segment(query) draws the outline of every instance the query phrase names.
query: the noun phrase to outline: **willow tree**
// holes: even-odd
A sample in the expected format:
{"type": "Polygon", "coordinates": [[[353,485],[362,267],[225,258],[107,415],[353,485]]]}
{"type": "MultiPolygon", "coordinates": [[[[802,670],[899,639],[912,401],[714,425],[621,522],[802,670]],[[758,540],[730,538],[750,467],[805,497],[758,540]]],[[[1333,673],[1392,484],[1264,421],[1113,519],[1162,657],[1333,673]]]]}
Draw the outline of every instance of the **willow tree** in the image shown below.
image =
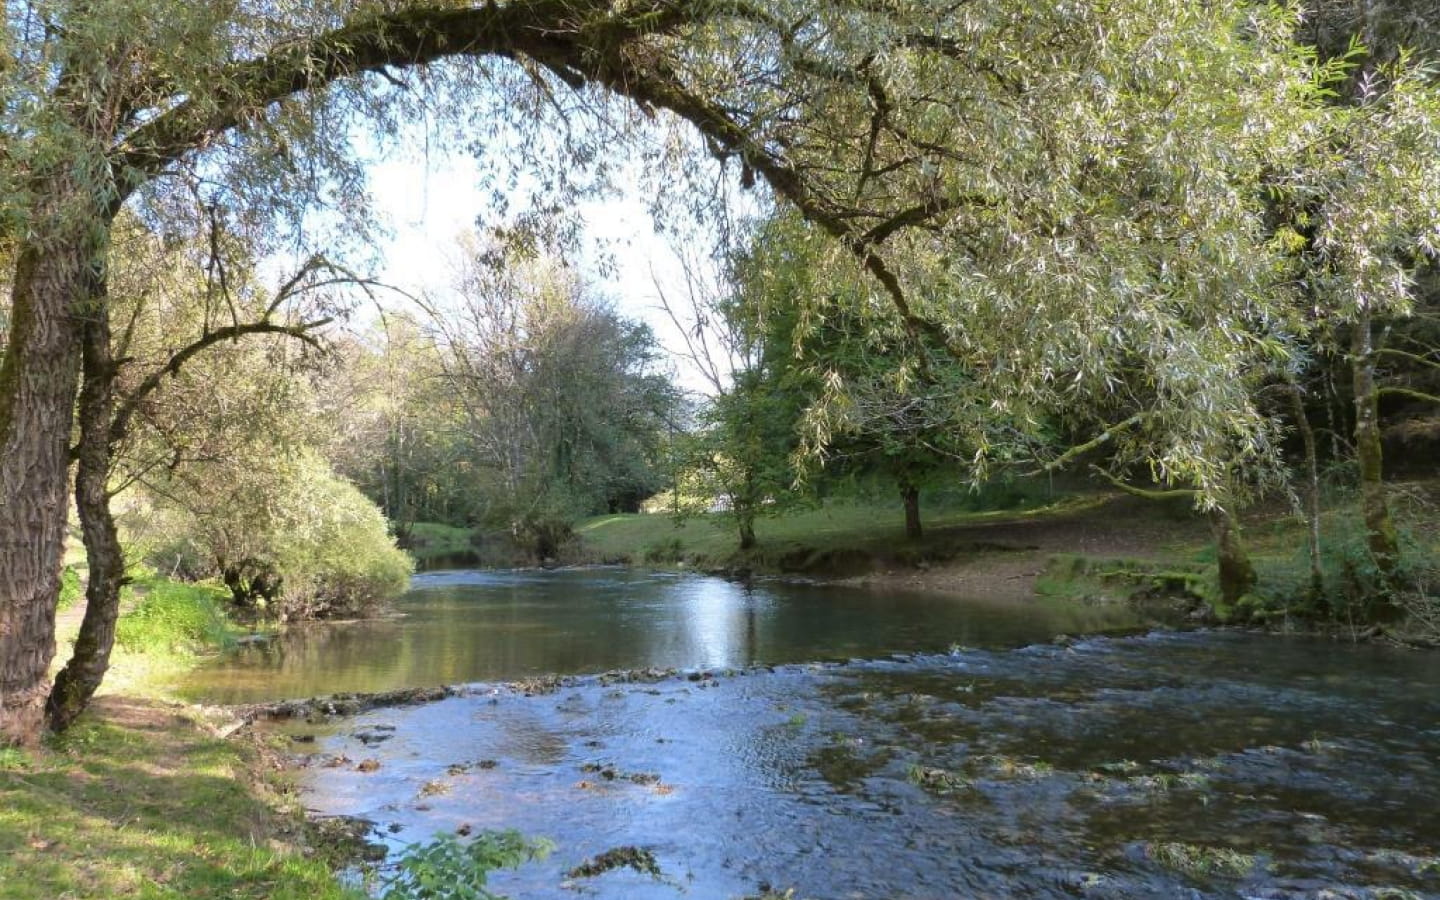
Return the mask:
{"type": "MultiPolygon", "coordinates": [[[[1440,251],[1440,99],[1432,67],[1440,48],[1434,26],[1436,11],[1429,3],[1350,0],[1318,3],[1299,37],[1329,62],[1330,88],[1322,99],[1322,135],[1277,179],[1278,239],[1294,255],[1296,281],[1303,286],[1311,335],[1316,344],[1347,360],[1354,408],[1353,442],[1366,544],[1380,594],[1369,612],[1391,617],[1401,612],[1392,594],[1399,585],[1400,543],[1385,482],[1377,372],[1390,324],[1413,315],[1416,269],[1433,263],[1440,251]]],[[[1318,518],[1312,510],[1312,546],[1318,545],[1318,518]]]]}
{"type": "Polygon", "coordinates": [[[54,643],[54,615],[66,503],[68,451],[85,329],[106,326],[105,285],[110,229],[122,207],[143,204],[162,226],[169,192],[198,191],[216,213],[251,222],[278,219],[304,225],[308,209],[328,199],[343,215],[355,193],[342,142],[356,115],[394,116],[426,88],[458,108],[526,106],[513,91],[532,90],[531,98],[590,83],[662,107],[655,84],[673,79],[664,62],[700,23],[731,17],[728,7],[674,2],[601,2],[597,0],[519,0],[503,3],[323,1],[318,3],[200,2],[180,4],[143,0],[33,0],[6,4],[0,133],[0,240],[13,261],[10,326],[0,382],[0,734],[8,741],[29,741],[37,735],[54,643]]]}

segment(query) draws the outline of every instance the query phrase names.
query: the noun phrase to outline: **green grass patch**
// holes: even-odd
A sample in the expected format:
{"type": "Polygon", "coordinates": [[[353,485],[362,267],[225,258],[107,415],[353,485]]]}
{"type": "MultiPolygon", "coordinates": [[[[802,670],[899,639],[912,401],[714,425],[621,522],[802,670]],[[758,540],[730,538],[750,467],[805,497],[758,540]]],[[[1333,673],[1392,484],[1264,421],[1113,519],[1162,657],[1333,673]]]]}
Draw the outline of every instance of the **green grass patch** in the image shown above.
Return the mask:
{"type": "Polygon", "coordinates": [[[475,529],[432,522],[414,522],[404,538],[403,545],[407,552],[419,562],[432,558],[452,556],[476,552],[475,539],[475,529]]]}
{"type": "Polygon", "coordinates": [[[62,568],[57,610],[62,612],[71,608],[83,597],[84,591],[79,572],[79,565],[69,564],[62,568]]]}
{"type": "Polygon", "coordinates": [[[700,568],[719,567],[741,563],[760,569],[805,570],[809,556],[818,564],[846,551],[884,555],[901,564],[941,554],[954,542],[945,529],[989,522],[1007,522],[1080,512],[1104,498],[1073,496],[1019,508],[976,510],[973,501],[962,494],[929,503],[921,508],[927,537],[917,544],[906,539],[903,507],[899,498],[844,499],[758,518],[755,524],[758,547],[746,557],[738,553],[738,536],[732,519],[722,514],[701,514],[678,520],[665,513],[613,514],[582,520],[575,529],[581,543],[581,557],[586,561],[659,565],[684,564],[700,568]]]}
{"type": "Polygon", "coordinates": [[[121,604],[130,608],[119,617],[116,629],[116,645],[125,651],[155,655],[190,656],[222,648],[232,643],[234,630],[226,614],[228,591],[215,583],[187,583],[156,576],[141,577],[126,588],[127,595],[121,604]]]}
{"type": "Polygon", "coordinates": [[[411,525],[407,539],[412,548],[425,550],[434,553],[452,553],[472,549],[474,532],[472,528],[432,522],[416,522],[411,525]]]}
{"type": "Polygon", "coordinates": [[[257,797],[253,779],[260,768],[253,747],[212,738],[177,714],[176,708],[129,700],[111,702],[101,714],[87,714],[67,735],[23,761],[0,759],[0,895],[11,900],[52,900],[56,898],[293,898],[297,900],[354,900],[358,895],[339,887],[323,859],[305,857],[288,845],[288,838],[299,830],[297,822],[257,797]]]}
{"type": "Polygon", "coordinates": [[[1189,566],[1171,561],[1092,557],[1076,554],[1057,554],[1050,557],[1044,570],[1036,579],[1034,588],[1037,595],[1045,598],[1117,603],[1159,598],[1184,598],[1207,599],[1213,594],[1213,575],[1209,567],[1189,566]]]}

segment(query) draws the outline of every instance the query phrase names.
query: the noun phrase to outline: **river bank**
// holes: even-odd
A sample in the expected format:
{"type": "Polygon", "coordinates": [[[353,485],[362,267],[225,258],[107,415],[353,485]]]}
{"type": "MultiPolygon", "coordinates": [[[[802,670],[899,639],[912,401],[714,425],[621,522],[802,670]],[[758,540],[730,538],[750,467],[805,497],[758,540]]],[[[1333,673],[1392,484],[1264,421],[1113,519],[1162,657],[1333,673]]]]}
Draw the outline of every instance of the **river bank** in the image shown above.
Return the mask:
{"type": "Polygon", "coordinates": [[[1018,601],[1036,596],[1085,603],[1168,602],[1207,624],[1244,624],[1283,632],[1304,631],[1356,640],[1381,636],[1413,647],[1440,647],[1440,518],[1440,482],[1431,480],[1392,485],[1404,553],[1392,605],[1375,605],[1374,598],[1385,588],[1376,583],[1354,495],[1341,490],[1328,497],[1321,514],[1320,592],[1306,551],[1307,526],[1283,497],[1252,507],[1243,518],[1243,543],[1259,580],[1235,606],[1220,601],[1214,543],[1208,522],[1185,498],[1157,500],[1108,491],[1017,497],[1006,508],[988,510],[943,504],[927,513],[924,538],[909,540],[894,504],[844,501],[757,521],[758,547],[740,553],[721,516],[697,517],[677,523],[663,515],[605,516],[582,523],[572,555],[578,561],[608,561],[653,568],[737,575],[767,574],[792,575],[881,591],[927,591],[954,598],[992,597],[1018,601]]]}
{"type": "Polygon", "coordinates": [[[35,754],[7,751],[0,759],[0,895],[12,900],[53,900],[57,898],[292,898],[296,900],[355,900],[336,880],[324,857],[308,847],[303,817],[288,775],[278,770],[272,753],[254,739],[217,737],[212,723],[194,706],[112,694],[101,697],[72,729],[35,754]]]}
{"type": "MultiPolygon", "coordinates": [[[[172,694],[173,681],[206,657],[191,641],[172,643],[186,634],[183,619],[201,623],[210,616],[203,603],[191,604],[183,616],[172,602],[138,626],[131,607],[124,634],[130,642],[116,648],[108,678],[92,705],[68,732],[51,738],[34,751],[0,750],[0,896],[13,900],[144,898],[290,898],[294,900],[354,900],[359,895],[342,887],[333,874],[334,855],[310,829],[294,790],[294,776],[268,741],[250,733],[232,734],[236,720],[231,711],[178,701],[172,694]]],[[[56,624],[62,656],[85,611],[82,602],[62,610],[56,624]]],[[[195,588],[153,581],[186,602],[198,600],[195,588]]]]}
{"type": "MultiPolygon", "coordinates": [[[[1149,716],[1166,716],[1169,677],[1118,686],[1062,684],[1014,668],[1041,656],[1068,672],[1072,661],[1167,644],[1162,635],[1134,644],[1049,643],[1053,637],[1144,626],[1128,611],[1133,594],[1158,586],[1186,593],[1186,578],[1207,569],[1205,528],[1193,515],[1105,497],[1034,510],[973,514],[931,528],[926,540],[910,546],[857,511],[772,533],[763,560],[778,572],[839,575],[824,584],[709,579],[674,572],[699,568],[697,559],[650,563],[663,571],[436,573],[415,580],[442,603],[434,623],[445,644],[438,652],[401,635],[424,617],[409,599],[406,616],[298,628],[239,654],[317,664],[317,680],[266,686],[282,697],[309,696],[345,679],[345,662],[408,659],[430,667],[401,676],[407,685],[506,681],[518,665],[540,673],[517,688],[365,697],[333,705],[345,723],[319,736],[306,724],[280,738],[279,750],[301,757],[302,767],[277,779],[274,748],[249,736],[219,740],[234,723],[174,702],[174,683],[197,659],[121,651],[100,702],[74,730],[36,757],[0,756],[0,896],[346,897],[324,859],[312,855],[288,783],[295,777],[324,792],[329,778],[349,778],[351,795],[389,783],[396,810],[327,809],[384,824],[390,843],[527,823],[524,817],[481,822],[463,804],[497,804],[496,817],[539,789],[567,809],[580,797],[607,797],[595,821],[637,803],[677,806],[664,820],[673,831],[686,821],[673,790],[703,785],[717,746],[765,760],[774,747],[794,745],[775,784],[813,784],[803,804],[866,793],[868,804],[922,803],[936,824],[978,803],[1031,805],[1058,793],[1120,809],[1183,785],[1174,813],[1233,800],[1185,781],[1198,771],[1179,746],[1154,760],[1123,749],[1095,750],[1072,766],[1014,745],[971,751],[985,731],[936,732],[940,719],[966,719],[945,691],[996,704],[976,711],[992,728],[1018,714],[1058,722],[1091,715],[1153,730],[1149,716]],[[460,705],[479,718],[493,699],[508,710],[492,756],[426,750],[437,722],[409,733],[399,721],[460,705]],[[605,672],[616,651],[699,671],[652,680],[556,680],[554,672],[605,672]],[[685,738],[694,754],[648,762],[641,745],[679,729],[677,716],[712,716],[710,738],[685,738]],[[587,730],[620,728],[609,712],[630,705],[641,715],[633,746],[587,730]],[[1134,709],[1078,701],[1119,689],[1157,698],[1134,709]],[[722,726],[750,715],[765,727],[739,743],[724,738],[722,726]],[[650,582],[686,588],[665,601],[635,599],[650,582]],[[1009,672],[998,689],[970,676],[980,664],[1009,672]],[[438,829],[420,807],[453,807],[456,820],[438,829]],[[500,671],[445,668],[468,659],[494,660],[500,671]],[[726,695],[721,685],[739,685],[731,706],[694,701],[726,695]],[[371,749],[421,754],[403,766],[371,749]],[[847,727],[861,730],[860,743],[836,739],[847,727]],[[748,665],[752,659],[780,663],[778,673],[748,665]],[[477,606],[472,587],[499,593],[477,606]],[[890,664],[911,668],[891,684],[890,664]],[[923,748],[938,733],[952,743],[923,748]],[[566,619],[568,609],[601,618],[566,619]]],[[[1150,834],[1116,839],[1105,853],[1047,869],[1072,893],[1116,887],[1180,889],[1195,883],[1266,885],[1277,844],[1243,848],[1215,828],[1187,836],[1159,821],[1150,834]],[[1139,881],[1092,880],[1117,867],[1139,881]]],[[[1237,787],[1264,782],[1264,760],[1277,754],[1331,776],[1343,767],[1373,764],[1375,735],[1348,736],[1329,718],[1295,726],[1330,729],[1304,737],[1277,732],[1259,704],[1220,759],[1237,787]]],[[[1362,829],[1367,849],[1334,871],[1308,861],[1320,882],[1355,883],[1378,866],[1387,874],[1377,885],[1428,889],[1440,868],[1435,847],[1407,837],[1401,849],[1362,829]]],[[[740,879],[711,872],[724,896],[758,896],[771,886],[805,885],[812,855],[830,844],[817,823],[815,844],[796,838],[781,861],[749,860],[740,879]]],[[[1229,684],[1182,701],[1227,721],[1251,705],[1251,686],[1229,684]]],[[[1295,557],[1293,524],[1251,521],[1252,544],[1274,561],[1295,557]]],[[[1300,695],[1280,697],[1307,715],[1319,701],[1304,695],[1319,683],[1298,660],[1280,675],[1300,680],[1300,695]]],[[[574,836],[561,845],[562,862],[577,870],[608,847],[574,836]]],[[[995,841],[1026,823],[1000,823],[971,850],[1003,861],[1018,852],[995,841]]],[[[1413,729],[1396,752],[1408,761],[1434,737],[1413,729]]],[[[671,846],[656,857],[668,873],[690,859],[687,847],[671,846]]],[[[619,896],[661,895],[668,887],[622,881],[619,896]]],[[[393,677],[367,674],[354,690],[391,690],[393,677]]],[[[1384,682],[1409,691],[1435,681],[1425,674],[1384,682]]],[[[1362,805],[1342,785],[1336,792],[1347,817],[1362,805]]],[[[1053,811],[1068,821],[1089,816],[1068,800],[1053,811]]],[[[1328,662],[1333,655],[1316,643],[1304,656],[1328,662]]],[[[943,867],[928,878],[978,877],[943,867]]],[[[1281,813],[1266,806],[1261,815],[1278,830],[1281,813]]],[[[1408,777],[1432,791],[1431,771],[1408,777]]],[[[1345,836],[1322,828],[1326,846],[1345,836]]],[[[1280,691],[1278,674],[1261,691],[1280,691]]],[[[1082,665],[1076,679],[1099,677],[1082,665]]]]}

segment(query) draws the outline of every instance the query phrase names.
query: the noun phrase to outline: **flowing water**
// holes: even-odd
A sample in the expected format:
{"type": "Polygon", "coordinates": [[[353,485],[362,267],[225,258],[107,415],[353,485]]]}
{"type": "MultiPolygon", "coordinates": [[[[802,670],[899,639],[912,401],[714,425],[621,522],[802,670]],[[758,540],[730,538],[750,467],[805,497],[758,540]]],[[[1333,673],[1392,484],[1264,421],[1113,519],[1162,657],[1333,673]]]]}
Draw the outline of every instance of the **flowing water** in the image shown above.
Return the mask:
{"type": "Polygon", "coordinates": [[[1067,613],[1035,604],[971,603],[788,585],[740,586],[721,581],[605,571],[523,575],[421,575],[399,621],[300,632],[268,650],[252,649],[191,687],[213,697],[296,695],[329,690],[671,665],[691,670],[529,680],[528,687],[477,684],[464,696],[299,729],[320,735],[306,771],[307,802],[321,812],[364,817],[392,845],[423,841],[440,832],[511,828],[555,842],[551,858],[495,875],[490,886],[515,898],[737,898],[793,888],[798,898],[1122,897],[1440,897],[1440,655],[1261,635],[1163,632],[1050,644],[1052,634],[1125,624],[1119,612],[1095,607],[1067,613]],[[624,868],[589,879],[566,875],[587,858],[626,845],[653,853],[660,877],[624,868]],[[304,673],[329,659],[339,684],[304,673]]]}

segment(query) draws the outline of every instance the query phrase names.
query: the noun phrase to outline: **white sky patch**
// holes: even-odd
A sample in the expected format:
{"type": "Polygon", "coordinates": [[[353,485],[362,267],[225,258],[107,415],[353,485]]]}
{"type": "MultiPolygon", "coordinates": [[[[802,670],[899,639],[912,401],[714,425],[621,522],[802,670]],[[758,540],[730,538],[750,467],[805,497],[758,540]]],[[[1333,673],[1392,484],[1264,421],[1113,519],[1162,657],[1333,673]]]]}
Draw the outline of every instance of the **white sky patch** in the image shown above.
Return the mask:
{"type": "MultiPolygon", "coordinates": [[[[490,207],[491,197],[481,187],[480,163],[469,155],[432,148],[428,152],[391,155],[369,165],[369,187],[375,209],[392,234],[378,248],[382,260],[375,273],[380,280],[411,294],[439,299],[451,291],[459,261],[457,238],[474,227],[476,216],[490,207]]],[[[682,338],[660,304],[660,290],[679,299],[687,295],[684,267],[665,235],[657,234],[654,221],[634,179],[621,184],[618,197],[580,203],[574,211],[584,219],[585,251],[579,262],[600,292],[613,300],[620,314],[647,323],[671,355],[679,384],[687,390],[700,390],[707,384],[676,351],[684,346],[682,338]],[[599,263],[606,253],[614,264],[608,268],[599,263]]]]}

